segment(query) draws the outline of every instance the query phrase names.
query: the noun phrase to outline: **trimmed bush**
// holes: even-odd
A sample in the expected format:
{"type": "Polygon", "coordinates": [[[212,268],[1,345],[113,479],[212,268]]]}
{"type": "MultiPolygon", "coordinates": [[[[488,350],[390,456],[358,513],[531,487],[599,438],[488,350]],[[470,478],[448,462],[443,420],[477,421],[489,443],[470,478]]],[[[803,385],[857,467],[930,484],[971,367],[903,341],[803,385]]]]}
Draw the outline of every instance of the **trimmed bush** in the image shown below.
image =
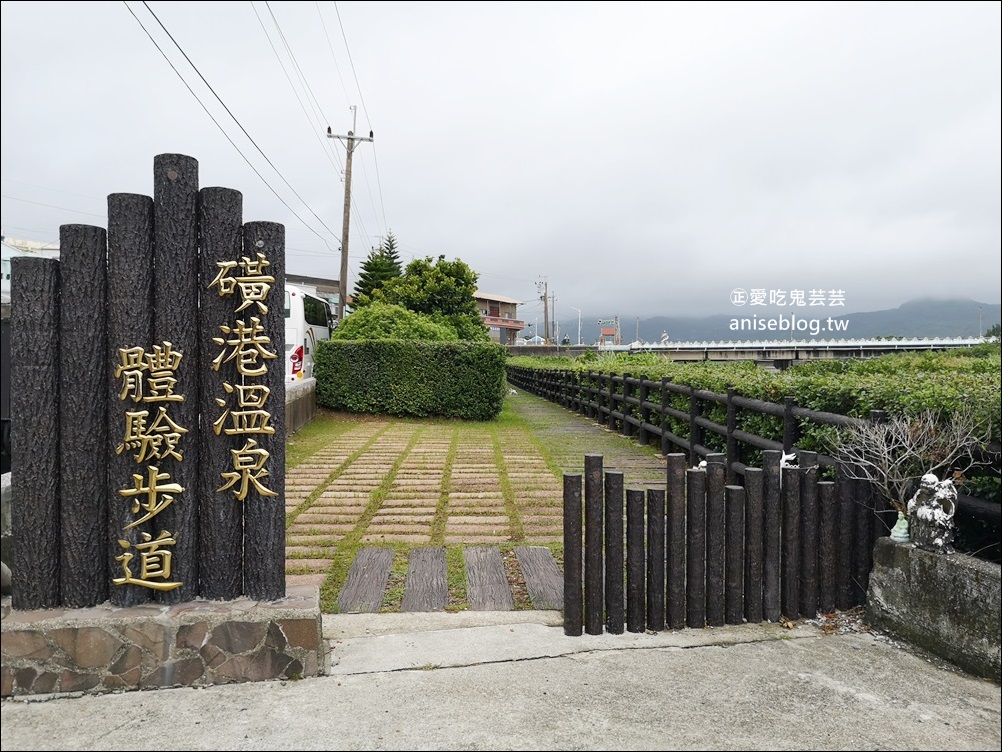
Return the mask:
{"type": "Polygon", "coordinates": [[[318,404],[333,410],[358,413],[386,414],[403,417],[439,417],[481,421],[493,420],[500,414],[506,392],[505,348],[493,343],[449,342],[386,339],[319,342],[315,352],[315,370],[318,404]]]}
{"type": "Polygon", "coordinates": [[[447,322],[437,321],[430,316],[413,312],[401,306],[382,302],[373,302],[349,314],[331,336],[331,340],[394,339],[406,339],[436,341],[456,341],[460,339],[455,328],[447,322]]]}

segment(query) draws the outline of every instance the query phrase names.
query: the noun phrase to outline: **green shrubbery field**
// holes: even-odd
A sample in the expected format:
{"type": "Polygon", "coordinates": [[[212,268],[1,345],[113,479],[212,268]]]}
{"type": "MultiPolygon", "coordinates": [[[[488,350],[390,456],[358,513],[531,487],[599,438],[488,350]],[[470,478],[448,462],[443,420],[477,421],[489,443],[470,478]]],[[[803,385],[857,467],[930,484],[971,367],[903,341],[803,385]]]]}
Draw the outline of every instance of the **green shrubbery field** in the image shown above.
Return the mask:
{"type": "MultiPolygon", "coordinates": [[[[729,387],[742,396],[780,404],[789,395],[803,408],[866,419],[872,410],[883,410],[890,416],[916,416],[928,410],[945,417],[965,407],[985,429],[984,439],[997,445],[1000,441],[1002,361],[998,344],[957,351],[892,354],[871,359],[816,361],[800,364],[782,372],[767,371],[751,363],[674,362],[656,354],[590,354],[576,359],[567,357],[513,357],[508,360],[510,366],[565,371],[581,375],[588,371],[609,374],[627,374],[656,381],[666,378],[673,383],[724,395],[729,387]]],[[[738,410],[736,428],[777,442],[783,439],[783,419],[749,410],[738,410]]],[[[838,440],[837,428],[799,420],[797,446],[830,455],[838,440]]],[[[1000,492],[999,471],[998,466],[969,481],[968,492],[986,499],[999,501],[1000,492]]],[[[727,421],[724,404],[703,403],[703,416],[721,425],[727,421]]],[[[662,426],[682,438],[689,439],[689,422],[668,417],[663,420],[662,426]]],[[[703,443],[713,451],[725,451],[725,437],[706,432],[703,443]]],[[[688,414],[689,397],[668,393],[669,406],[688,414]]],[[[759,452],[746,448],[741,460],[752,465],[759,464],[759,452]]]]}
{"type": "MultiPolygon", "coordinates": [[[[666,377],[673,383],[723,394],[731,386],[742,396],[779,403],[787,396],[794,397],[800,407],[862,418],[868,417],[871,410],[884,410],[890,415],[916,415],[928,409],[946,415],[966,405],[990,427],[990,441],[1000,440],[1002,362],[998,345],[958,351],[895,354],[864,360],[813,361],[795,366],[783,372],[769,372],[751,363],[674,362],[655,354],[605,354],[577,359],[564,357],[509,357],[508,364],[515,366],[582,372],[590,371],[646,377],[654,381],[666,377]]],[[[759,431],[751,425],[757,421],[749,414],[741,428],[770,438],[781,439],[782,425],[778,418],[759,416],[759,431]]],[[[688,411],[688,398],[677,396],[675,408],[688,411]]],[[[723,423],[723,413],[707,418],[723,423]]],[[[802,426],[807,435],[810,427],[802,426]]]]}

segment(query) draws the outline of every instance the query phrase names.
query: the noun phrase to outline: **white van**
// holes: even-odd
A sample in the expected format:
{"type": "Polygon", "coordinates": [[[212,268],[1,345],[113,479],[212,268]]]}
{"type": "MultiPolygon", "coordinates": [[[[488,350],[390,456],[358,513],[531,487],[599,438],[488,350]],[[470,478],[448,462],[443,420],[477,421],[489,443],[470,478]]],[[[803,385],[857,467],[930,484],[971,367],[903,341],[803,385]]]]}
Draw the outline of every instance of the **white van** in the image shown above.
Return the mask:
{"type": "Polygon", "coordinates": [[[336,321],[328,303],[317,295],[303,287],[286,283],[285,288],[285,374],[285,382],[293,382],[313,377],[314,365],[313,354],[318,341],[329,339],[332,332],[336,325],[336,321]]]}

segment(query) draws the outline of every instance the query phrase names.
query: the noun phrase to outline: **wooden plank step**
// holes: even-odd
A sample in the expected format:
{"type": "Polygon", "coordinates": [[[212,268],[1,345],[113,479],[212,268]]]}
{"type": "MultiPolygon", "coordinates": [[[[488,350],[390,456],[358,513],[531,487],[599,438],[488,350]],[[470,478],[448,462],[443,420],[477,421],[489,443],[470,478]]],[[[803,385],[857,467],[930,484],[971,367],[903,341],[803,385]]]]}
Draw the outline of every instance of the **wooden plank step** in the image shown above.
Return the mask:
{"type": "Polygon", "coordinates": [[[517,546],[515,552],[533,608],[543,610],[563,610],[563,576],[549,548],[541,546],[517,546]]]}
{"type": "Polygon", "coordinates": [[[401,610],[405,612],[443,611],[448,603],[448,591],[446,571],[446,559],[444,547],[422,547],[411,550],[408,563],[408,570],[401,610]]]}
{"type": "Polygon", "coordinates": [[[380,610],[393,558],[393,549],[368,547],[362,549],[357,555],[350,568],[348,575],[337,600],[338,608],[341,613],[372,613],[380,610]]]}
{"type": "Polygon", "coordinates": [[[467,597],[471,610],[492,611],[505,611],[514,609],[514,600],[498,547],[476,546],[464,548],[464,552],[467,580],[467,597]]]}

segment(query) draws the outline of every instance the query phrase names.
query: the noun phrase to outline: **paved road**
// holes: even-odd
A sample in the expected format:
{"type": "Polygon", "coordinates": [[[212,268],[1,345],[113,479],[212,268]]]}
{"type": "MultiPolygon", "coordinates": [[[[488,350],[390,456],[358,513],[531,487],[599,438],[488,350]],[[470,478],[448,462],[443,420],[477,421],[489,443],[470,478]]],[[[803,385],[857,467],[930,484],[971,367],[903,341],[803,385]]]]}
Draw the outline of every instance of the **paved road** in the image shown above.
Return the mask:
{"type": "Polygon", "coordinates": [[[631,635],[564,637],[558,612],[466,613],[452,614],[364,614],[324,616],[325,634],[332,638],[334,662],[329,676],[292,682],[273,682],[3,702],[2,750],[65,750],[158,749],[168,750],[459,749],[611,749],[996,750],[1000,749],[1000,686],[948,669],[880,636],[864,633],[825,636],[810,623],[788,630],[769,624],[631,635]]]}

